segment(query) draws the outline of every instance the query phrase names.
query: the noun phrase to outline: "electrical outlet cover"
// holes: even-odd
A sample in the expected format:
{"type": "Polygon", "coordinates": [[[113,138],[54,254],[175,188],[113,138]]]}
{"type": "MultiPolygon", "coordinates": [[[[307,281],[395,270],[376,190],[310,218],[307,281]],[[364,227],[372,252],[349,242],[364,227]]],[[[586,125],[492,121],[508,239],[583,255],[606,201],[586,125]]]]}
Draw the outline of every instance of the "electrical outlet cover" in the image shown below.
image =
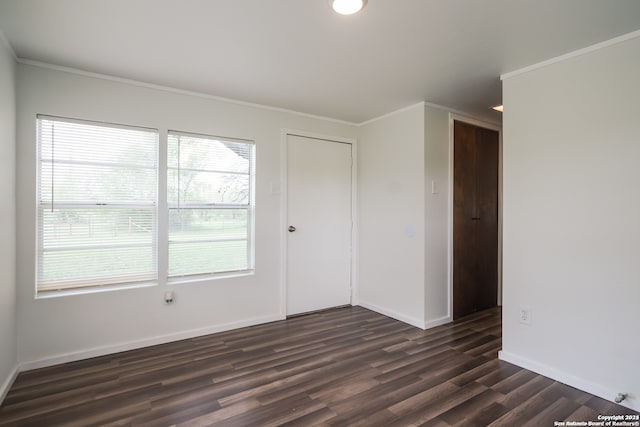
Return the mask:
{"type": "Polygon", "coordinates": [[[520,306],[519,315],[519,322],[523,324],[530,325],[531,325],[532,319],[532,313],[530,307],[526,306],[520,306]]]}

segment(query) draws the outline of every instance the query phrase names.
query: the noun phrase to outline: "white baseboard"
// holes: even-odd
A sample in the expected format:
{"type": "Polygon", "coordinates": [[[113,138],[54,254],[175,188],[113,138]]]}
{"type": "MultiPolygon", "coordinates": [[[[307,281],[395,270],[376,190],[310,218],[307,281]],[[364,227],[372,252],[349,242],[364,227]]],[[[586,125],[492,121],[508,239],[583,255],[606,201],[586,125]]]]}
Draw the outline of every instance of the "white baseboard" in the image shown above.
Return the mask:
{"type": "MultiPolygon", "coordinates": [[[[612,402],[618,392],[601,385],[593,383],[544,364],[536,362],[502,350],[498,354],[499,359],[513,364],[534,372],[554,380],[586,392],[612,402]]],[[[640,411],[640,402],[638,402],[638,396],[634,398],[626,400],[619,404],[636,411],[640,411]]]]}
{"type": "Polygon", "coordinates": [[[10,374],[2,384],[0,387],[0,404],[1,406],[9,390],[13,384],[17,376],[20,371],[20,365],[16,364],[16,365],[10,374]]]}
{"type": "Polygon", "coordinates": [[[376,312],[419,328],[424,330],[426,327],[424,320],[416,319],[379,306],[365,301],[359,300],[358,305],[360,306],[376,312]]]}
{"type": "Polygon", "coordinates": [[[425,322],[425,329],[428,329],[443,325],[452,322],[452,320],[451,316],[445,316],[443,317],[431,320],[425,322]]]}
{"type": "Polygon", "coordinates": [[[205,335],[237,329],[285,319],[286,318],[279,314],[257,318],[186,331],[133,341],[102,347],[61,354],[41,359],[22,362],[19,367],[19,371],[25,371],[70,362],[136,349],[161,344],[197,337],[205,335]]]}

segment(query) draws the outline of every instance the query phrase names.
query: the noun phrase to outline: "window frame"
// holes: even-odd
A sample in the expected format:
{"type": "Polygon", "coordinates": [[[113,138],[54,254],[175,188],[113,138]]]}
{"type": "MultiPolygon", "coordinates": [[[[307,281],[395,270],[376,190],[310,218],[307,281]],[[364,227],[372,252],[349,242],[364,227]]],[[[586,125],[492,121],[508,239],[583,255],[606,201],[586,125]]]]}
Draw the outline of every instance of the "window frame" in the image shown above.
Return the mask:
{"type": "MultiPolygon", "coordinates": [[[[254,140],[224,137],[212,135],[114,123],[106,121],[89,120],[44,114],[36,114],[35,190],[35,266],[34,289],[35,299],[164,285],[202,282],[218,279],[251,275],[255,273],[255,250],[256,144],[254,140]],[[226,142],[251,145],[248,174],[240,173],[248,176],[248,196],[246,204],[221,203],[179,203],[180,208],[190,208],[216,210],[234,209],[247,211],[246,239],[238,239],[246,242],[247,269],[229,270],[200,274],[169,275],[170,226],[169,221],[171,210],[175,209],[169,200],[169,188],[170,170],[175,168],[169,167],[169,139],[171,135],[188,136],[226,142]],[[155,179],[155,198],[152,203],[100,203],[79,200],[72,203],[60,202],[52,194],[52,200],[43,200],[42,196],[43,174],[45,170],[43,166],[43,143],[41,129],[41,120],[91,125],[100,127],[151,132],[155,134],[155,179]],[[139,281],[117,281],[118,274],[100,279],[82,279],[50,284],[42,283],[44,252],[44,211],[51,209],[90,209],[101,210],[122,208],[127,209],[151,209],[152,238],[151,242],[152,260],[152,273],[139,281]]],[[[95,249],[95,246],[78,247],[73,248],[80,250],[95,249]]],[[[108,166],[133,166],[114,162],[108,166]]],[[[132,244],[122,244],[117,247],[132,248],[132,244]]],[[[92,167],[89,160],[85,166],[92,167]]],[[[211,241],[220,241],[225,239],[215,239],[211,241]]],[[[221,174],[228,171],[216,171],[221,174]]],[[[76,164],[84,164],[81,160],[76,164]]]]}
{"type": "Polygon", "coordinates": [[[158,282],[158,187],[160,136],[157,129],[56,116],[36,114],[36,219],[35,284],[36,296],[46,296],[59,293],[65,293],[81,291],[85,292],[108,287],[121,287],[131,285],[142,285],[158,282]],[[127,244],[119,243],[77,246],[45,248],[45,214],[47,210],[56,210],[84,210],[88,212],[104,212],[114,209],[137,209],[150,212],[151,221],[151,239],[149,244],[131,243],[127,244]],[[109,129],[118,129],[130,131],[145,132],[153,137],[152,165],[129,163],[128,164],[110,161],[56,159],[54,149],[56,141],[53,134],[50,141],[45,141],[43,127],[46,122],[56,123],[73,124],[109,129]],[[55,176],[54,172],[56,164],[69,166],[120,167],[135,170],[153,170],[153,196],[149,201],[137,203],[101,200],[97,201],[89,199],[71,201],[55,200],[55,176]],[[147,272],[136,275],[130,274],[122,276],[114,275],[101,278],[99,274],[94,277],[76,278],[47,282],[43,280],[45,265],[45,253],[69,250],[85,251],[104,248],[119,249],[149,247],[151,251],[149,260],[152,265],[147,272]],[[51,167],[51,192],[49,200],[43,196],[43,177],[46,163],[51,167]],[[44,157],[45,145],[50,142],[51,146],[50,160],[44,157]]]}
{"type": "MultiPolygon", "coordinates": [[[[188,209],[219,210],[245,210],[247,217],[246,239],[230,239],[234,241],[246,241],[247,269],[229,270],[205,273],[170,275],[169,266],[169,255],[171,240],[169,235],[170,229],[167,221],[166,240],[167,255],[166,276],[168,284],[177,284],[203,281],[214,278],[232,277],[253,274],[255,267],[255,194],[256,160],[256,146],[255,141],[251,140],[180,131],[169,129],[166,135],[166,147],[170,146],[169,141],[172,136],[181,137],[189,137],[214,141],[244,144],[251,147],[249,161],[248,173],[242,173],[218,170],[189,168],[173,167],[169,166],[169,154],[166,155],[166,186],[165,197],[167,218],[170,218],[171,210],[188,209]],[[179,194],[177,203],[173,203],[168,200],[169,176],[171,170],[177,171],[186,170],[197,172],[232,174],[244,175],[248,176],[248,196],[246,204],[217,203],[213,202],[191,203],[180,202],[179,194]]],[[[210,243],[228,241],[227,239],[207,239],[195,241],[184,241],[179,243],[210,243]]]]}

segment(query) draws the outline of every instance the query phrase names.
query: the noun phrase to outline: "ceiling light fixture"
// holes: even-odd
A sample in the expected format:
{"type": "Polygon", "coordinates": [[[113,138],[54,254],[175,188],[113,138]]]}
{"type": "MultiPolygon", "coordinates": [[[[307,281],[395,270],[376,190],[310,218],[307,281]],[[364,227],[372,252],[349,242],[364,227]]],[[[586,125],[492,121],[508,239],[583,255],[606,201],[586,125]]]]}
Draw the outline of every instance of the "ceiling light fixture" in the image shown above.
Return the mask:
{"type": "Polygon", "coordinates": [[[503,105],[496,105],[498,106],[490,107],[493,109],[502,113],[503,111],[503,105]]]}
{"type": "Polygon", "coordinates": [[[363,9],[367,3],[367,0],[328,0],[331,6],[335,12],[344,15],[351,15],[356,13],[363,9]]]}

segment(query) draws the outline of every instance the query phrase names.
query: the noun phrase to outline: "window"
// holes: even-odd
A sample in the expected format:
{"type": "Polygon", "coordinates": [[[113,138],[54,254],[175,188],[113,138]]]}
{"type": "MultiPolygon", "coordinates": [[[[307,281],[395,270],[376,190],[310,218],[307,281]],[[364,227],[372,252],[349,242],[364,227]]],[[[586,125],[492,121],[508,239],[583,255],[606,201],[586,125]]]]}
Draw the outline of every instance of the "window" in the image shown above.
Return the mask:
{"type": "Polygon", "coordinates": [[[169,210],[168,272],[171,278],[248,270],[252,269],[252,254],[251,241],[253,184],[252,179],[254,146],[251,142],[174,132],[168,132],[168,174],[167,195],[169,210]]]}
{"type": "Polygon", "coordinates": [[[41,116],[37,117],[39,150],[37,286],[38,292],[115,284],[157,280],[156,245],[157,168],[158,134],[155,130],[41,116]]]}
{"type": "Polygon", "coordinates": [[[39,162],[38,177],[37,293],[114,285],[192,280],[219,274],[253,270],[253,228],[254,146],[252,142],[169,131],[167,140],[161,141],[157,130],[38,115],[37,130],[39,162]],[[166,164],[167,180],[158,180],[158,164],[166,164]],[[159,160],[159,145],[166,142],[167,157],[159,160]],[[167,206],[168,210],[158,211],[158,206],[167,206]]]}

